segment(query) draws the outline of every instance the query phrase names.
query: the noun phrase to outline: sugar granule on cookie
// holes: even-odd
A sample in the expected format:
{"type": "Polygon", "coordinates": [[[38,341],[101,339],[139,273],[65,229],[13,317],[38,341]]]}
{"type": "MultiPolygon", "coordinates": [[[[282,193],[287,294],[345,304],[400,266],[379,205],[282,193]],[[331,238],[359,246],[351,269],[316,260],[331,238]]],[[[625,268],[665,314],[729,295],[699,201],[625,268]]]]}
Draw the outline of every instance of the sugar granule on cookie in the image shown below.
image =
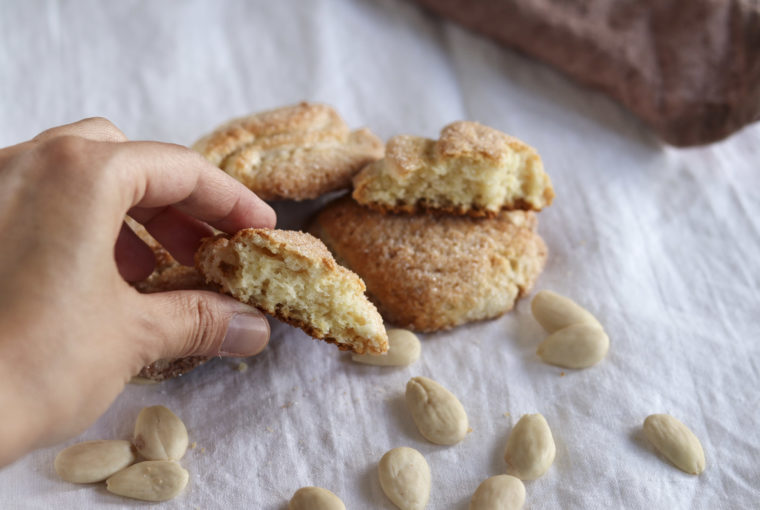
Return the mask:
{"type": "Polygon", "coordinates": [[[404,135],[395,136],[387,144],[385,158],[370,164],[354,177],[353,198],[361,204],[382,212],[398,212],[413,213],[423,210],[492,217],[503,209],[539,210],[551,204],[554,194],[549,176],[545,173],[540,156],[532,147],[495,129],[471,121],[459,121],[444,127],[438,141],[416,136],[404,135]]]}
{"type": "Polygon", "coordinates": [[[232,120],[221,126],[194,144],[193,149],[199,152],[211,162],[244,184],[265,200],[289,199],[294,200],[312,199],[331,191],[350,188],[352,177],[365,165],[382,157],[384,152],[384,144],[366,128],[351,131],[335,110],[327,105],[302,102],[296,105],[288,106],[232,120]]]}
{"type": "Polygon", "coordinates": [[[342,350],[350,350],[358,354],[369,353],[379,354],[387,351],[388,339],[382,320],[374,305],[364,296],[365,285],[357,275],[337,263],[323,243],[311,235],[301,232],[261,228],[241,230],[231,237],[225,235],[205,239],[196,254],[196,266],[208,281],[220,286],[222,290],[236,298],[303,330],[313,337],[334,343],[342,350]]]}

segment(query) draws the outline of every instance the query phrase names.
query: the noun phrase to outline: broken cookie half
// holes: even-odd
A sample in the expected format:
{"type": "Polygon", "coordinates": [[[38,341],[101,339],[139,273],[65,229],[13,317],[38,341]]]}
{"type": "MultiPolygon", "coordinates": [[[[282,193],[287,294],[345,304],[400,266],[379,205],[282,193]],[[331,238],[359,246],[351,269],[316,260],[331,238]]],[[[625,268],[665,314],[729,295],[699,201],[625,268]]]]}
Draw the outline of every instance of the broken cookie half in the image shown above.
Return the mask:
{"type": "Polygon", "coordinates": [[[303,330],[313,337],[334,343],[342,350],[350,350],[358,354],[369,353],[379,354],[387,351],[388,341],[383,321],[374,305],[365,296],[365,285],[357,275],[338,264],[321,241],[309,234],[293,231],[270,229],[243,229],[231,237],[226,235],[205,239],[196,255],[196,266],[208,281],[220,286],[222,290],[236,298],[303,330]]]}
{"type": "Polygon", "coordinates": [[[494,217],[500,210],[539,210],[551,204],[554,194],[550,179],[544,170],[540,156],[534,149],[521,141],[497,130],[475,122],[459,121],[444,127],[438,141],[416,136],[404,135],[395,136],[387,144],[385,158],[370,164],[354,177],[353,198],[359,203],[381,212],[398,212],[413,213],[423,210],[462,215],[494,217]]]}

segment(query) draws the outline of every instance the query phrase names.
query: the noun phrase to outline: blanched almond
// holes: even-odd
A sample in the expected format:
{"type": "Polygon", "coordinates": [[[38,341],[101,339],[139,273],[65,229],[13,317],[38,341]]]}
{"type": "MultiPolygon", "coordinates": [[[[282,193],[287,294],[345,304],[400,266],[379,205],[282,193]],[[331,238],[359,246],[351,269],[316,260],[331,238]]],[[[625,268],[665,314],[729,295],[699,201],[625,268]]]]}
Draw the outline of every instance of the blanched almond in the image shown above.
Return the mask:
{"type": "Polygon", "coordinates": [[[54,465],[56,472],[63,480],[74,483],[90,483],[99,482],[130,465],[136,459],[131,445],[128,441],[118,440],[98,440],[79,443],[62,450],[55,458],[54,465]]]}
{"type": "Polygon", "coordinates": [[[543,475],[549,468],[553,462],[556,454],[556,448],[549,425],[541,414],[527,414],[522,416],[512,430],[508,439],[504,458],[508,465],[507,473],[524,480],[534,480],[543,475]]]}
{"type": "Polygon", "coordinates": [[[452,445],[464,439],[469,428],[467,415],[460,401],[449,391],[437,382],[425,377],[413,377],[406,385],[406,400],[407,406],[418,429],[424,438],[433,443],[441,445],[452,445]]]}
{"type": "Polygon", "coordinates": [[[575,324],[584,323],[602,327],[598,321],[592,314],[570,299],[548,290],[542,290],[536,294],[531,303],[531,308],[533,315],[545,330],[551,333],[575,324]]]}
{"type": "Polygon", "coordinates": [[[289,503],[288,510],[346,510],[345,506],[338,496],[326,489],[318,487],[304,487],[297,490],[294,494],[289,503]]]}
{"type": "Polygon", "coordinates": [[[480,484],[473,495],[469,506],[469,510],[518,510],[522,508],[524,504],[526,494],[524,485],[521,480],[513,476],[507,475],[499,475],[489,478],[480,484]]]}
{"type": "Polygon", "coordinates": [[[413,332],[403,329],[387,329],[389,347],[387,353],[380,355],[365,354],[361,355],[353,354],[351,360],[361,363],[380,366],[404,366],[409,365],[414,362],[419,358],[421,351],[421,345],[419,340],[413,332]]]}
{"type": "Polygon", "coordinates": [[[184,454],[188,445],[188,435],[187,430],[182,420],[166,407],[158,406],[145,407],[141,410],[137,418],[134,430],[134,437],[133,442],[137,450],[146,460],[179,460],[184,454]]]}
{"type": "Polygon", "coordinates": [[[378,467],[380,484],[387,497],[401,510],[421,510],[425,508],[429,499],[431,484],[431,475],[429,465],[421,453],[414,449],[406,447],[399,447],[388,451],[381,459],[378,467]]]}
{"type": "Polygon", "coordinates": [[[115,494],[135,499],[150,501],[164,501],[174,497],[186,487],[190,474],[175,461],[158,460],[160,461],[148,461],[140,462],[118,472],[106,480],[107,490],[115,494]]]}
{"type": "Polygon", "coordinates": [[[548,336],[538,347],[537,354],[546,363],[568,368],[587,368],[597,363],[603,359],[609,350],[609,338],[599,326],[585,323],[579,323],[561,329],[548,336]]]}
{"type": "Polygon", "coordinates": [[[697,475],[704,471],[706,462],[704,453],[701,443],[694,433],[684,424],[672,416],[665,414],[652,414],[645,419],[643,427],[644,434],[660,453],[664,455],[671,463],[684,472],[697,475]]]}

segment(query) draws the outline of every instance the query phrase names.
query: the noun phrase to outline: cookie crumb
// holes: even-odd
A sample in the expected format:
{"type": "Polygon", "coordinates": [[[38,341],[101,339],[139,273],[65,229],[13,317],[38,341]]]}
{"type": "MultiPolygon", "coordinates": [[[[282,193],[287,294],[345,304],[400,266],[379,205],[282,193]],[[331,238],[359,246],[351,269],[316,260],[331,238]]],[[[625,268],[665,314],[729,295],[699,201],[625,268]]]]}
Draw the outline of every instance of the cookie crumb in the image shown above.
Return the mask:
{"type": "Polygon", "coordinates": [[[239,362],[236,366],[235,368],[237,371],[242,373],[243,372],[247,371],[248,367],[247,363],[243,362],[239,362]]]}
{"type": "Polygon", "coordinates": [[[196,443],[195,441],[191,443],[189,447],[191,449],[195,449],[197,446],[197,441],[196,443]]]}
{"type": "Polygon", "coordinates": [[[560,377],[564,377],[566,375],[564,371],[563,370],[560,374],[560,377]]]}

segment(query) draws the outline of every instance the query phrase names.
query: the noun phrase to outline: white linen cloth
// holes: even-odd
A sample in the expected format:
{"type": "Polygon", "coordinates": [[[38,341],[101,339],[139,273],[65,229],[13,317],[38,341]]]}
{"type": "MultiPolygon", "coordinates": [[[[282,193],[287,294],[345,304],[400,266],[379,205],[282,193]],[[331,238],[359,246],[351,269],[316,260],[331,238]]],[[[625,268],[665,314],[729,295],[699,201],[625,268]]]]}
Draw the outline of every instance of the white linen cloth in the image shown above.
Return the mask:
{"type": "MultiPolygon", "coordinates": [[[[130,437],[136,414],[142,406],[163,404],[186,422],[194,447],[181,461],[192,476],[186,491],[160,508],[253,508],[283,510],[296,488],[318,485],[336,492],[350,509],[392,509],[377,481],[376,464],[387,449],[404,445],[420,449],[431,466],[434,481],[428,509],[464,509],[480,481],[504,471],[503,450],[510,428],[523,413],[541,412],[551,426],[557,446],[556,461],[545,477],[527,484],[527,508],[602,509],[747,509],[760,507],[760,255],[760,126],[750,127],[729,140],[704,148],[679,150],[663,146],[635,117],[599,93],[580,87],[549,68],[422,11],[415,3],[398,0],[230,1],[44,1],[0,2],[0,146],[22,141],[51,126],[95,115],[108,117],[130,137],[188,144],[226,119],[307,99],[334,105],[352,127],[368,126],[384,139],[402,132],[436,137],[439,129],[455,119],[476,120],[521,138],[538,149],[557,190],[556,202],[538,217],[551,255],[535,289],[553,289],[582,303],[604,324],[612,342],[608,357],[598,366],[578,372],[541,364],[534,351],[545,334],[532,318],[527,299],[502,318],[423,336],[423,357],[408,369],[356,366],[345,354],[286,325],[274,322],[270,346],[239,373],[236,360],[217,360],[184,377],[155,386],[128,386],[105,414],[75,441],[130,437]],[[444,448],[425,442],[416,430],[403,402],[404,383],[416,374],[432,377],[458,395],[469,415],[472,431],[459,445],[444,448]],[[644,439],[640,428],[647,414],[669,412],[687,424],[703,442],[708,467],[700,477],[685,474],[663,460],[644,439]]],[[[36,451],[0,471],[0,508],[135,508],[149,505],[109,495],[102,486],[73,485],[57,479],[52,462],[61,445],[36,451]]],[[[277,204],[283,226],[301,221],[308,205],[277,204]]]]}

